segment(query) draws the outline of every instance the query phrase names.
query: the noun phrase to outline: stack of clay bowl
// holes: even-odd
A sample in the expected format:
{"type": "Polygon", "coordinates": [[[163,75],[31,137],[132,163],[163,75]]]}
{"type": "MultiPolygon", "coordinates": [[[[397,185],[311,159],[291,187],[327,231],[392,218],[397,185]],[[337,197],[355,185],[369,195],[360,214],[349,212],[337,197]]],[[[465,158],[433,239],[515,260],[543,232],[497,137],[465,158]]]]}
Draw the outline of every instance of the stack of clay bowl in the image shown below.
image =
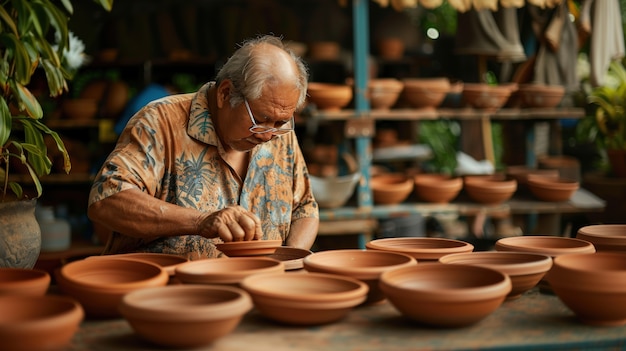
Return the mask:
{"type": "Polygon", "coordinates": [[[439,77],[437,78],[407,78],[403,79],[404,87],[402,94],[403,99],[412,107],[417,108],[436,108],[442,103],[451,88],[450,81],[444,77],[439,77]]]}

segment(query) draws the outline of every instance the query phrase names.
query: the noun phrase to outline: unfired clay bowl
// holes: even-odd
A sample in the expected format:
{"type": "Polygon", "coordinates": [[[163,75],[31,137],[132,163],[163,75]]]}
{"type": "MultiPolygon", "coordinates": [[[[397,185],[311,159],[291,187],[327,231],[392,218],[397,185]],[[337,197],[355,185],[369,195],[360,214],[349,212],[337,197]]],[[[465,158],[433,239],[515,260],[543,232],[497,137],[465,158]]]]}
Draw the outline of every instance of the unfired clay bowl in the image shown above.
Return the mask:
{"type": "Polygon", "coordinates": [[[590,225],[579,228],[577,232],[576,238],[588,241],[592,243],[598,252],[611,251],[622,252],[626,253],[626,224],[599,224],[595,225],[590,225]]]}
{"type": "Polygon", "coordinates": [[[38,296],[45,295],[50,285],[51,279],[50,275],[45,271],[37,269],[0,267],[0,295],[8,294],[27,295],[33,295],[38,296]]]}
{"type": "Polygon", "coordinates": [[[412,256],[419,262],[426,261],[432,261],[436,262],[440,257],[448,254],[469,252],[473,251],[474,246],[467,242],[455,239],[422,237],[398,237],[394,238],[389,238],[375,239],[366,243],[366,248],[372,250],[378,250],[396,252],[406,254],[412,256]]]}
{"type": "Polygon", "coordinates": [[[495,251],[511,251],[537,253],[551,256],[553,258],[564,254],[581,253],[594,253],[596,250],[592,243],[584,240],[574,238],[543,235],[529,235],[527,236],[517,236],[498,239],[495,244],[495,251]]]}
{"type": "Polygon", "coordinates": [[[174,275],[176,266],[189,261],[187,258],[179,255],[160,253],[147,253],[140,252],[136,253],[114,254],[108,255],[92,256],[86,257],[90,259],[99,258],[111,258],[134,259],[149,262],[157,265],[163,268],[170,276],[174,275]]]}
{"type": "Polygon", "coordinates": [[[449,80],[444,77],[438,77],[436,78],[406,78],[401,81],[404,83],[404,89],[402,93],[403,98],[414,108],[436,108],[442,103],[451,88],[449,80]]]}
{"type": "Polygon", "coordinates": [[[178,280],[185,284],[223,284],[236,286],[246,277],[251,275],[273,273],[284,273],[285,267],[283,262],[264,256],[256,257],[241,257],[205,259],[191,261],[177,266],[175,275],[178,280]]]}
{"type": "Polygon", "coordinates": [[[465,105],[479,109],[492,110],[496,110],[505,105],[512,93],[517,90],[517,86],[511,85],[491,85],[483,83],[465,83],[463,86],[462,99],[465,105]]]}
{"type": "Polygon", "coordinates": [[[304,267],[303,261],[306,256],[311,255],[313,251],[294,247],[282,246],[277,249],[273,254],[267,256],[267,257],[280,261],[284,264],[285,271],[295,271],[303,269],[304,267]]]}
{"type": "Polygon", "coordinates": [[[245,314],[252,309],[252,301],[246,292],[236,287],[208,285],[176,285],[162,287],[148,288],[134,291],[125,295],[120,304],[120,312],[139,336],[157,345],[172,348],[184,349],[200,347],[209,344],[219,338],[232,332],[237,326],[245,314]]]}
{"type": "Polygon", "coordinates": [[[72,339],[84,317],[84,310],[77,301],[67,296],[47,295],[43,296],[25,295],[11,295],[0,295],[0,348],[4,351],[62,350],[68,347],[72,339]]]}
{"type": "Polygon", "coordinates": [[[422,324],[440,327],[459,327],[473,324],[485,318],[499,307],[510,292],[512,287],[510,279],[505,273],[489,268],[471,265],[434,263],[393,269],[385,272],[381,275],[380,282],[381,288],[389,300],[397,310],[405,316],[422,324]]]}
{"type": "Polygon", "coordinates": [[[580,187],[580,183],[577,181],[568,179],[560,178],[555,179],[541,176],[529,176],[528,181],[528,185],[533,196],[542,201],[555,202],[559,202],[568,201],[580,187]]]}
{"type": "Polygon", "coordinates": [[[404,88],[404,85],[402,81],[392,78],[380,78],[376,79],[371,79],[368,83],[368,91],[370,103],[373,110],[387,110],[394,106],[404,88]]]}
{"type": "Polygon", "coordinates": [[[580,321],[586,324],[605,326],[619,326],[626,325],[626,254],[611,252],[597,252],[599,253],[576,254],[563,255],[555,258],[552,269],[547,273],[546,278],[555,294],[562,300],[565,305],[573,311],[580,321]]]}
{"type": "Polygon", "coordinates": [[[164,269],[155,264],[143,261],[130,259],[99,258],[101,259],[84,259],[71,262],[61,267],[57,272],[56,278],[61,291],[73,297],[80,302],[88,316],[102,318],[119,317],[118,305],[125,294],[131,291],[142,288],[167,285],[169,276],[164,269]]]}
{"type": "Polygon", "coordinates": [[[465,181],[464,188],[471,199],[479,203],[490,205],[495,205],[500,204],[510,199],[515,193],[517,189],[517,181],[513,179],[509,180],[505,180],[489,179],[485,178],[485,179],[465,181]]]}
{"type": "Polygon", "coordinates": [[[508,275],[511,280],[512,286],[511,292],[507,295],[507,299],[512,299],[520,297],[523,293],[536,286],[545,275],[552,265],[552,258],[548,255],[532,253],[514,252],[478,251],[477,252],[463,253],[446,255],[439,258],[439,262],[447,264],[464,264],[480,266],[494,269],[508,275]]]}
{"type": "Polygon", "coordinates": [[[351,102],[353,95],[353,87],[347,84],[338,84],[318,82],[309,82],[307,92],[309,102],[314,104],[318,109],[326,111],[338,111],[345,107],[351,102]]]}
{"type": "Polygon", "coordinates": [[[373,194],[374,202],[378,204],[397,204],[406,200],[413,190],[414,185],[413,180],[404,174],[396,173],[388,173],[371,177],[370,184],[373,194]]]}
{"type": "Polygon", "coordinates": [[[520,84],[517,93],[521,101],[522,107],[535,108],[553,108],[559,105],[565,94],[565,87],[561,85],[530,84],[529,84],[520,84]]]}
{"type": "Polygon", "coordinates": [[[276,249],[282,245],[282,240],[252,240],[248,241],[237,241],[220,243],[216,244],[217,249],[227,256],[230,257],[261,256],[274,253],[276,249]]]}
{"type": "Polygon", "coordinates": [[[318,325],[332,323],[345,317],[352,309],[365,301],[368,290],[367,285],[361,281],[353,278],[333,274],[315,273],[299,274],[261,274],[247,277],[241,282],[241,286],[250,294],[257,310],[267,318],[280,323],[292,325],[318,325]]]}
{"type": "Polygon", "coordinates": [[[417,261],[411,256],[405,254],[387,251],[373,250],[345,249],[318,251],[304,258],[304,269],[310,272],[315,272],[335,274],[350,277],[361,280],[368,285],[369,291],[365,303],[368,304],[379,302],[386,298],[379,288],[379,278],[381,273],[390,269],[417,264],[417,261]]]}

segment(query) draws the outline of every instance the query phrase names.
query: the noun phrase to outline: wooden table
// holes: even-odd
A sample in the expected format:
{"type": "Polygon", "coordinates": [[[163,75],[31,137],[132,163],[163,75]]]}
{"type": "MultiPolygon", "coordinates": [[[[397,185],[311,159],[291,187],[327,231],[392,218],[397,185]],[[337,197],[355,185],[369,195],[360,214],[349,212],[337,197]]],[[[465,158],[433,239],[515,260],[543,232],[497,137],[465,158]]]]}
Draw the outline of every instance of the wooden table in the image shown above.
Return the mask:
{"type": "MultiPolygon", "coordinates": [[[[328,325],[309,327],[294,327],[279,324],[267,319],[254,310],[247,314],[235,331],[217,340],[214,344],[198,349],[217,351],[278,351],[321,350],[388,351],[415,350],[530,350],[573,350],[626,349],[626,326],[616,327],[601,327],[585,325],[578,321],[570,310],[556,296],[533,289],[515,300],[505,301],[501,307],[480,322],[464,328],[450,329],[433,328],[418,324],[404,317],[387,301],[374,305],[357,307],[343,320],[328,325]]],[[[125,319],[85,320],[67,350],[117,350],[121,351],[164,350],[143,340],[135,334],[125,319]]]]}

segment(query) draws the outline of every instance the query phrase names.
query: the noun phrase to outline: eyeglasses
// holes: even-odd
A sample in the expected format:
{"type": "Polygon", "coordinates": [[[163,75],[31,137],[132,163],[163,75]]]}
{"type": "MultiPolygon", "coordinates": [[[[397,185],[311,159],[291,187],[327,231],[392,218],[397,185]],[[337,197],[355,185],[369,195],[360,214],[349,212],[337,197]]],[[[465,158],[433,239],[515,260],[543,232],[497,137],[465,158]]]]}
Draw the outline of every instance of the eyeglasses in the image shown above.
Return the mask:
{"type": "Polygon", "coordinates": [[[250,132],[257,134],[271,133],[274,135],[283,135],[290,132],[294,130],[294,117],[292,116],[289,121],[279,128],[267,127],[261,126],[256,123],[249,105],[246,99],[244,99],[244,103],[246,107],[249,116],[252,122],[252,126],[249,129],[250,132]]]}

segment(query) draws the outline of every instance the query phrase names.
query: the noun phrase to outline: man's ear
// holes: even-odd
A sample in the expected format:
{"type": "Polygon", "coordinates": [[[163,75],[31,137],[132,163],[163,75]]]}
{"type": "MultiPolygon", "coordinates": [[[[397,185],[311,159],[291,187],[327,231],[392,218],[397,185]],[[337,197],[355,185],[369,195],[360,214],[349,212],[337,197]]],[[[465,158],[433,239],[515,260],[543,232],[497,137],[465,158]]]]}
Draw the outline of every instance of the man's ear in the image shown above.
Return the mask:
{"type": "Polygon", "coordinates": [[[230,93],[232,88],[232,84],[230,80],[229,81],[228,79],[223,81],[218,85],[217,90],[217,107],[221,109],[225,106],[225,104],[229,103],[230,97],[230,93]]]}

